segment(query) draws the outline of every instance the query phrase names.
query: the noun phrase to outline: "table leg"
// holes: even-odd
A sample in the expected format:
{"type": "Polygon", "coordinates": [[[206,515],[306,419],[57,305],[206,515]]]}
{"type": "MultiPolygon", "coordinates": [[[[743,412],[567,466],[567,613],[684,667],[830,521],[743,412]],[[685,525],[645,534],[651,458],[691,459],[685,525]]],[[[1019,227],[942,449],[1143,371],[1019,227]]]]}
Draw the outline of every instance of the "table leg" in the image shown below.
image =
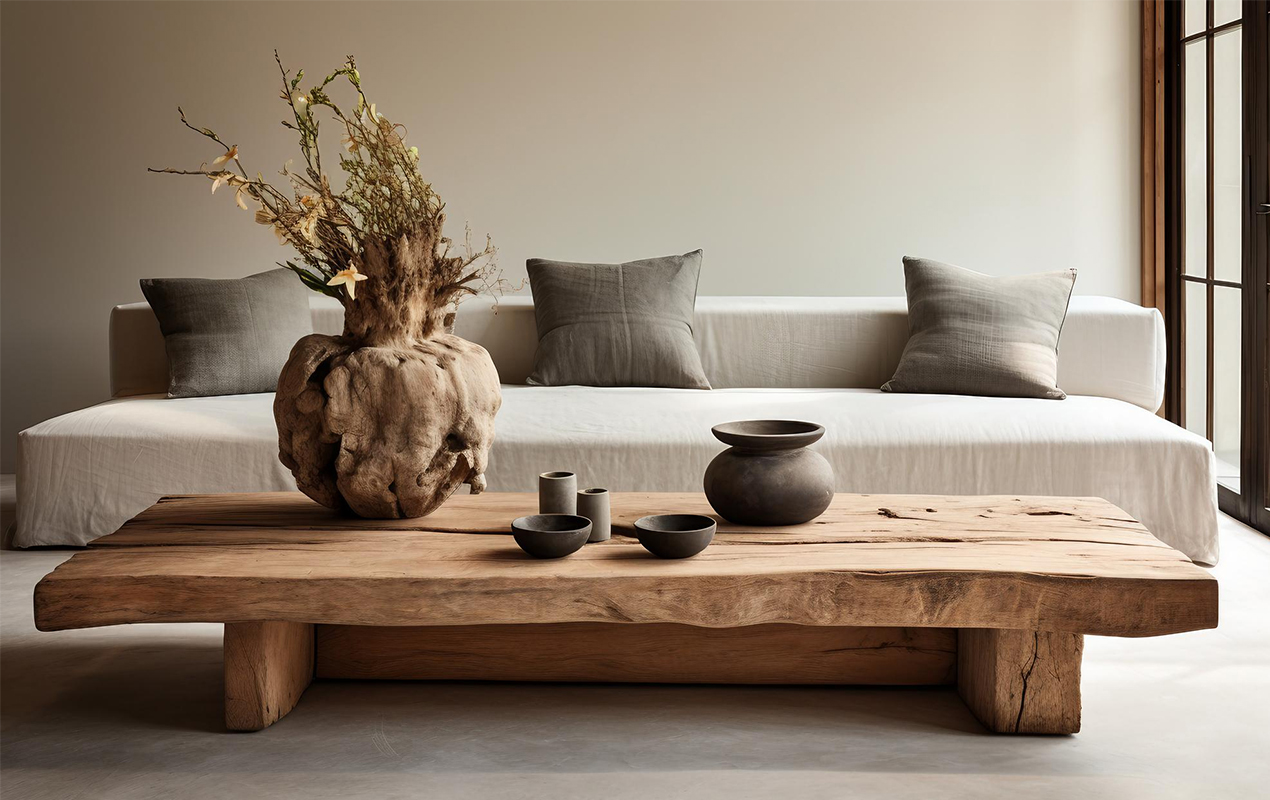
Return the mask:
{"type": "Polygon", "coordinates": [[[1083,643],[1083,635],[1020,630],[962,629],[959,633],[957,690],[975,716],[992,731],[1005,733],[1070,734],[1080,731],[1080,674],[1083,643]]]}
{"type": "Polygon", "coordinates": [[[311,682],[314,674],[314,644],[312,624],[269,621],[224,624],[225,715],[226,725],[230,730],[255,731],[268,727],[290,711],[311,682]]]}

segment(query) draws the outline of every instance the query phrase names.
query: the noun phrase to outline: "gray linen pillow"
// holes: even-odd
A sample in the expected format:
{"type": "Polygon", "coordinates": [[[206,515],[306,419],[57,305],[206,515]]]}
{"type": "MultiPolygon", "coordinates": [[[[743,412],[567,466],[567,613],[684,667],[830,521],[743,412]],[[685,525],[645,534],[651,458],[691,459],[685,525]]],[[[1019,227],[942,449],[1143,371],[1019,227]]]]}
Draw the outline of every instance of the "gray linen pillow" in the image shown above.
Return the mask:
{"type": "Polygon", "coordinates": [[[313,332],[307,290],[291,270],[277,269],[239,279],[141,279],[140,286],[157,318],[165,340],[169,369],[169,398],[269,392],[275,390],[279,374],[297,340],[313,332]]]}
{"type": "Polygon", "coordinates": [[[679,256],[669,256],[615,264],[589,264],[530,259],[526,262],[534,301],[538,340],[534,369],[527,382],[534,385],[634,386],[709,389],[692,333],[696,292],[703,251],[698,250],[679,256]]]}
{"type": "Polygon", "coordinates": [[[1016,277],[994,277],[934,261],[905,257],[904,264],[910,335],[894,377],[881,387],[883,391],[1065,399],[1065,394],[1057,385],[1057,345],[1076,277],[1076,269],[1016,277]]]}

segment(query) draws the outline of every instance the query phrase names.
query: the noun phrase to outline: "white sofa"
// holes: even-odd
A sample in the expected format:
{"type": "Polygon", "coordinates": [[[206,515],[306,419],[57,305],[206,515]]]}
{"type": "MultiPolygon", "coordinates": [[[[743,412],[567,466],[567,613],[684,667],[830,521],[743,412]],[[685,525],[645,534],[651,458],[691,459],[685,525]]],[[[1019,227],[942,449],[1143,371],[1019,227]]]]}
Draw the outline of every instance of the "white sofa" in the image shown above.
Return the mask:
{"type": "MultiPolygon", "coordinates": [[[[1165,356],[1163,324],[1158,312],[1109,298],[1074,297],[1060,343],[1059,385],[1070,394],[1066,401],[882,393],[876,389],[893,373],[908,334],[904,298],[698,298],[695,337],[713,390],[525,386],[536,342],[531,298],[508,297],[494,311],[488,298],[469,299],[459,312],[458,333],[488,348],[503,379],[503,403],[487,474],[490,490],[533,491],[540,471],[573,469],[583,485],[623,490],[698,490],[707,462],[724,447],[710,435],[711,424],[743,418],[797,418],[823,423],[828,433],[816,447],[833,465],[840,491],[872,493],[1030,494],[1106,497],[1146,524],[1157,536],[1203,564],[1217,562],[1216,489],[1212,448],[1207,441],[1160,418],[1165,356]]],[[[271,394],[167,400],[166,361],[157,322],[146,304],[129,304],[111,312],[111,401],[37,424],[20,434],[16,545],[79,545],[110,532],[164,494],[294,489],[294,482],[278,460],[271,394]]],[[[313,300],[314,330],[336,333],[342,325],[339,304],[316,296],[313,300]]]]}

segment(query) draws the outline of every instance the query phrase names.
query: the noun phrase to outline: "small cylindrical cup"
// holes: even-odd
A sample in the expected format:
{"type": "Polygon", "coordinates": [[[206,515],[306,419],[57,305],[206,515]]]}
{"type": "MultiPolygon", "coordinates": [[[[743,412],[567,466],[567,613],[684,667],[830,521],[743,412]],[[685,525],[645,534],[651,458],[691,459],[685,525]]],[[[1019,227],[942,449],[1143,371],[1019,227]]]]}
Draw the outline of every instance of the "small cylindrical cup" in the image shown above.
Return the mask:
{"type": "Polygon", "coordinates": [[[588,542],[597,542],[609,540],[611,534],[610,501],[608,490],[603,488],[589,488],[578,491],[576,502],[577,507],[576,514],[591,520],[592,527],[588,542]]]}
{"type": "Polygon", "coordinates": [[[557,513],[562,514],[576,514],[577,479],[575,473],[563,471],[543,472],[539,477],[539,514],[557,513]]]}

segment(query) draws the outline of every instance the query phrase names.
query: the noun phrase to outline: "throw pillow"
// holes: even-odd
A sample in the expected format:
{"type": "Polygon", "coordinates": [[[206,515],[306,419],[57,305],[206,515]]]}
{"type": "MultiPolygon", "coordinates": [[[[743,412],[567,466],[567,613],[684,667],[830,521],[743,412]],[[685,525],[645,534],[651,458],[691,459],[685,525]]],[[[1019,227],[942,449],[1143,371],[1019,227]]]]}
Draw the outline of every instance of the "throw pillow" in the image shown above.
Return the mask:
{"type": "Polygon", "coordinates": [[[1075,269],[1017,277],[993,277],[931,260],[904,257],[904,265],[910,335],[894,377],[883,386],[882,391],[1065,399],[1065,394],[1057,385],[1057,345],[1076,277],[1075,269]]]}
{"type": "Polygon", "coordinates": [[[702,251],[698,250],[679,256],[669,256],[615,264],[590,264],[531,259],[527,261],[539,341],[533,372],[526,381],[535,385],[635,386],[710,389],[693,337],[693,318],[702,251]]]}
{"type": "Polygon", "coordinates": [[[274,391],[280,373],[296,340],[313,332],[307,289],[290,270],[278,269],[239,279],[143,279],[139,284],[157,318],[165,340],[169,369],[168,397],[210,396],[274,391]]]}

